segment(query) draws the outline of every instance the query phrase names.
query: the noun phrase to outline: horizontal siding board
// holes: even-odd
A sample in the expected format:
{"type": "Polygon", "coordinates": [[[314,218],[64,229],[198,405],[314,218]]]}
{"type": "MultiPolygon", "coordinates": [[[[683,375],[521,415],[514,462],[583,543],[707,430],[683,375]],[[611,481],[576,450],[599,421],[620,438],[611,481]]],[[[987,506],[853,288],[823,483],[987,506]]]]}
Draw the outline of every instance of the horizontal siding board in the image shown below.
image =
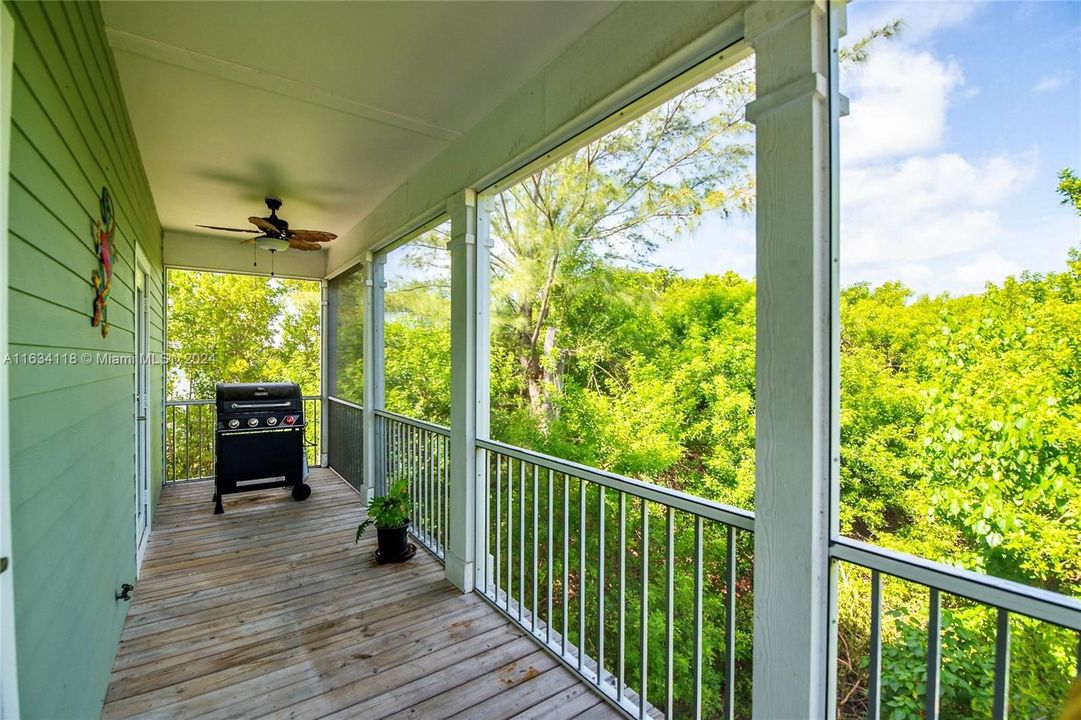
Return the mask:
{"type": "MultiPolygon", "coordinates": [[[[59,183],[67,188],[75,204],[83,209],[86,219],[80,222],[81,218],[74,216],[68,221],[70,232],[86,239],[92,254],[94,244],[93,223],[100,218],[99,200],[101,188],[108,183],[103,176],[99,183],[83,172],[80,160],[70,144],[64,141],[59,131],[49,119],[48,111],[37,103],[22,77],[16,77],[13,87],[13,99],[25,113],[15,124],[21,137],[38,152],[41,162],[41,180],[49,180],[48,168],[59,183]]],[[[117,274],[130,278],[133,271],[132,239],[124,221],[122,196],[112,196],[117,223],[113,239],[119,257],[113,261],[117,274]]]]}
{"type": "MultiPolygon", "coordinates": [[[[59,352],[53,348],[41,346],[25,345],[11,345],[7,353],[13,358],[9,364],[9,371],[11,378],[11,400],[26,400],[35,396],[99,382],[111,378],[125,375],[132,378],[134,384],[133,368],[122,366],[108,366],[94,362],[84,363],[81,357],[77,357],[74,365],[61,363],[45,364],[34,366],[23,366],[17,363],[16,357],[25,354],[53,355],[59,352]]],[[[33,402],[48,402],[50,398],[35,398],[33,402]]],[[[70,351],[79,356],[88,351],[70,351]]]]}
{"type": "Polygon", "coordinates": [[[112,144],[121,160],[128,183],[129,193],[140,203],[136,209],[141,218],[153,217],[147,200],[151,197],[147,188],[142,187],[135,141],[133,136],[127,136],[119,116],[124,111],[117,95],[107,81],[113,78],[107,61],[103,62],[100,52],[96,52],[92,44],[89,25],[96,30],[93,19],[87,16],[87,12],[93,12],[94,8],[85,3],[61,3],[57,6],[63,11],[76,39],[80,56],[88,71],[88,78],[93,88],[98,105],[103,111],[112,144]]]}
{"type": "Polygon", "coordinates": [[[65,347],[121,353],[134,351],[131,313],[110,313],[110,329],[107,338],[101,338],[99,329],[90,326],[90,314],[65,307],[35,296],[25,294],[16,288],[12,288],[8,298],[11,317],[9,328],[9,342],[21,344],[38,344],[60,348],[65,347]],[[70,342],[77,337],[79,345],[70,342]]]}
{"type": "MultiPolygon", "coordinates": [[[[31,244],[19,235],[12,233],[9,240],[10,286],[28,295],[36,296],[48,301],[86,315],[88,324],[91,317],[95,291],[88,271],[83,278],[70,267],[47,255],[39,246],[31,244]]],[[[110,321],[115,325],[117,313],[130,315],[132,310],[123,303],[122,287],[114,280],[108,306],[110,321]]]]}
{"type": "MultiPolygon", "coordinates": [[[[84,278],[71,265],[63,263],[62,258],[47,254],[47,250],[16,232],[11,232],[9,238],[12,272],[9,286],[26,294],[86,315],[88,326],[92,317],[95,294],[91,274],[96,266],[88,263],[84,278]]],[[[111,324],[116,325],[116,319],[121,316],[131,317],[134,297],[114,275],[107,307],[111,324]]]]}
{"type": "MultiPolygon", "coordinates": [[[[16,20],[11,155],[9,352],[97,352],[133,355],[135,244],[142,246],[151,266],[147,288],[150,350],[160,352],[163,342],[164,300],[161,231],[96,3],[46,6],[37,2],[6,3],[16,20]],[[89,278],[96,265],[93,230],[101,186],[110,188],[117,222],[109,336],[90,326],[93,292],[89,278]]],[[[99,715],[126,607],[112,598],[117,586],[134,579],[134,478],[135,474],[134,365],[79,364],[72,366],[11,366],[13,550],[17,569],[15,583],[21,706],[27,718],[92,717],[99,715]]],[[[150,465],[154,500],[161,482],[163,376],[159,365],[149,371],[151,399],[150,465]]]]}
{"type": "MultiPolygon", "coordinates": [[[[36,414],[35,422],[12,423],[11,436],[12,451],[18,455],[23,472],[35,471],[47,477],[57,477],[72,467],[71,458],[83,458],[82,441],[91,437],[129,437],[134,433],[133,414],[133,376],[120,374],[107,375],[102,367],[102,377],[96,381],[28,398],[12,400],[12,413],[32,411],[36,414]],[[101,413],[106,409],[113,414],[108,426],[103,427],[101,413]],[[87,429],[95,431],[89,435],[81,435],[87,429]],[[117,425],[116,419],[123,419],[123,424],[117,425]],[[61,446],[65,452],[57,452],[61,446]]],[[[12,489],[12,507],[17,507],[44,483],[20,483],[18,494],[12,489]]]]}
{"type": "MultiPolygon", "coordinates": [[[[97,217],[97,197],[103,185],[110,187],[119,229],[133,228],[136,233],[151,235],[156,231],[156,218],[132,213],[125,200],[128,196],[123,187],[118,185],[98,160],[91,141],[87,139],[78,120],[69,113],[64,98],[64,90],[40,64],[26,63],[20,65],[17,56],[15,80],[13,87],[13,104],[20,106],[15,118],[17,124],[22,122],[22,129],[29,134],[52,131],[68,149],[76,161],[78,175],[84,178],[93,191],[88,195],[91,201],[87,209],[90,216],[97,217]],[[35,102],[29,104],[23,95],[28,92],[35,102]]],[[[29,46],[22,51],[33,56],[35,48],[29,46]]],[[[49,146],[39,143],[44,149],[49,146]]]]}
{"type": "MultiPolygon", "coordinates": [[[[24,166],[28,171],[19,175],[16,182],[50,212],[72,236],[81,237],[83,232],[88,238],[87,243],[93,243],[92,219],[87,210],[74,195],[69,192],[57,173],[44,159],[17,124],[13,124],[10,147],[13,166],[24,166]],[[82,233],[77,229],[82,226],[82,233]]],[[[131,291],[130,285],[133,274],[131,262],[132,253],[121,243],[119,251],[119,262],[114,262],[114,284],[131,291]]],[[[25,238],[48,248],[50,244],[50,237],[38,232],[25,230],[19,233],[25,238]]],[[[93,250],[89,261],[91,269],[95,264],[93,250]]],[[[86,260],[81,260],[71,263],[77,267],[86,260]]],[[[13,224],[20,222],[12,217],[13,224]]],[[[96,208],[96,195],[93,199],[96,208]]]]}
{"type": "Polygon", "coordinates": [[[50,26],[46,8],[49,3],[16,3],[25,21],[41,26],[43,31],[33,37],[33,44],[40,54],[46,70],[64,92],[64,108],[77,124],[88,145],[100,149],[100,156],[110,159],[104,166],[97,157],[88,170],[95,165],[115,188],[118,196],[131,197],[131,189],[122,174],[117,170],[115,149],[111,149],[100,129],[101,119],[101,110],[92,111],[83,98],[86,83],[75,76],[78,71],[67,64],[64,48],[71,46],[74,42],[68,31],[65,43],[60,43],[55,34],[55,29],[50,26]]]}

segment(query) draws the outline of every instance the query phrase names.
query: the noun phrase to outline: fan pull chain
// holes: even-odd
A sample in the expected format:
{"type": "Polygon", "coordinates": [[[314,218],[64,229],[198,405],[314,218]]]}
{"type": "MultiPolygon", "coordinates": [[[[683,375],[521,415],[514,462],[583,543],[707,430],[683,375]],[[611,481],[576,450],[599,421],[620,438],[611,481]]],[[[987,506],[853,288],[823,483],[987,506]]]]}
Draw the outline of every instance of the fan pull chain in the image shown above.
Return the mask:
{"type": "Polygon", "coordinates": [[[274,261],[276,253],[273,249],[271,252],[271,271],[270,275],[272,278],[275,277],[274,265],[274,261]]]}
{"type": "Polygon", "coordinates": [[[257,267],[257,252],[258,248],[257,244],[253,243],[253,268],[257,267]]]}

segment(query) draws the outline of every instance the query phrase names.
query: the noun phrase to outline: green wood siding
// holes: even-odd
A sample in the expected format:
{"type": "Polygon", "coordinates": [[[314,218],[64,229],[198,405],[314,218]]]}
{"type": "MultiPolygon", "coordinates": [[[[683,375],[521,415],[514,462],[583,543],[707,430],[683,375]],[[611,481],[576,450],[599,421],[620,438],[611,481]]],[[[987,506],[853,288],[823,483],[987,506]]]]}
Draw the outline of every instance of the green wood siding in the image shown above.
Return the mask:
{"type": "MultiPolygon", "coordinates": [[[[139,243],[151,266],[148,293],[150,316],[148,346],[153,353],[163,351],[164,308],[161,231],[96,3],[11,2],[7,4],[15,20],[9,247],[9,353],[135,353],[134,292],[135,244],[139,243]],[[99,215],[98,198],[102,185],[110,188],[117,220],[113,285],[109,308],[111,330],[106,340],[90,324],[93,291],[89,275],[96,268],[92,224],[99,215]]],[[[13,534],[13,557],[21,710],[26,718],[81,718],[99,715],[127,605],[113,601],[114,590],[135,578],[134,517],[135,477],[134,366],[80,362],[76,364],[10,365],[13,534]]],[[[150,469],[154,505],[162,482],[162,366],[151,366],[150,469]]]]}

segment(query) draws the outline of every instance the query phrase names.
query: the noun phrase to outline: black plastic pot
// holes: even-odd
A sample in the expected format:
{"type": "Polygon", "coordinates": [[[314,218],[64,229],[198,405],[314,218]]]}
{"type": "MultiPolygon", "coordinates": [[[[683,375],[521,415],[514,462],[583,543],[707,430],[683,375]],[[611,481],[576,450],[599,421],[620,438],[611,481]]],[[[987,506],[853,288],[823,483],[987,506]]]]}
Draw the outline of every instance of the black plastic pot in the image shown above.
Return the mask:
{"type": "Polygon", "coordinates": [[[378,557],[381,562],[399,562],[407,559],[411,556],[410,547],[407,541],[407,535],[408,521],[399,528],[377,528],[378,544],[378,557]]]}

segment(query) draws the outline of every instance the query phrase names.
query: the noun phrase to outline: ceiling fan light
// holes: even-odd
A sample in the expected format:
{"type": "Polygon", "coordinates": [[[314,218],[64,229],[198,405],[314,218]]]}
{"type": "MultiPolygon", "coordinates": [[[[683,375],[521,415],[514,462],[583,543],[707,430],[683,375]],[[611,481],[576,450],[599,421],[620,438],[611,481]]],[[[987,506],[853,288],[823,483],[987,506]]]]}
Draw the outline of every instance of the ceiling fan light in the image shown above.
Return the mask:
{"type": "Polygon", "coordinates": [[[289,249],[290,245],[287,240],[279,238],[262,237],[255,240],[256,244],[259,248],[273,252],[283,252],[289,249]]]}

